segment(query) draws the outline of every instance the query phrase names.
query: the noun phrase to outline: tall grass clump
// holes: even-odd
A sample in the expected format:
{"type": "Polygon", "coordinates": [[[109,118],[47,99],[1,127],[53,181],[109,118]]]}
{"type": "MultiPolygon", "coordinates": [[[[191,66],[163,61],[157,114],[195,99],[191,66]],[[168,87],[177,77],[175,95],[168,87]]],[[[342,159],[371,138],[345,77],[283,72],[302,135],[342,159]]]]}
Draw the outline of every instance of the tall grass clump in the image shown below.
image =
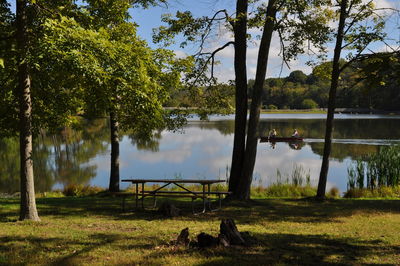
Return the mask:
{"type": "Polygon", "coordinates": [[[360,192],[365,189],[373,191],[379,189],[381,192],[387,190],[389,194],[393,195],[390,188],[397,188],[400,184],[400,148],[399,144],[394,146],[389,146],[381,147],[377,153],[361,159],[356,160],[353,164],[349,166],[347,170],[348,174],[348,191],[347,196],[352,196],[356,197],[364,193],[360,192]]]}
{"type": "Polygon", "coordinates": [[[289,174],[282,175],[281,171],[277,168],[277,175],[276,182],[265,188],[261,186],[253,187],[251,193],[253,197],[310,197],[316,195],[316,188],[311,186],[310,170],[306,171],[301,165],[294,164],[291,173],[289,174]]]}
{"type": "Polygon", "coordinates": [[[63,194],[66,196],[89,196],[97,194],[100,192],[104,191],[104,189],[96,186],[92,186],[86,185],[86,186],[79,184],[70,184],[66,186],[65,186],[63,190],[63,194]]]}

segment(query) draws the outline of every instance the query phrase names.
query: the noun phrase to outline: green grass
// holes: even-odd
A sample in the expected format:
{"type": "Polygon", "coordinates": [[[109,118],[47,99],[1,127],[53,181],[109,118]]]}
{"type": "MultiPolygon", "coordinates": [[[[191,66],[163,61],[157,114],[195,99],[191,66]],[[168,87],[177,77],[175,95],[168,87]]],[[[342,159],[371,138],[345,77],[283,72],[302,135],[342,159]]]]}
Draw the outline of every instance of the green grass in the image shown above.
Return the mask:
{"type": "Polygon", "coordinates": [[[189,201],[175,201],[176,206],[184,208],[183,216],[173,218],[166,218],[151,210],[122,213],[120,207],[120,199],[107,197],[60,197],[37,199],[38,209],[42,221],[38,223],[17,221],[19,204],[18,199],[0,199],[0,265],[174,265],[357,265],[366,264],[395,265],[400,263],[400,200],[366,200],[344,199],[321,202],[298,199],[260,199],[245,203],[233,202],[226,205],[221,211],[198,215],[192,215],[189,201]],[[234,218],[240,231],[248,231],[258,242],[250,247],[239,247],[200,249],[175,248],[169,244],[183,228],[189,227],[191,239],[201,232],[217,235],[219,230],[219,223],[222,218],[234,218]]]}

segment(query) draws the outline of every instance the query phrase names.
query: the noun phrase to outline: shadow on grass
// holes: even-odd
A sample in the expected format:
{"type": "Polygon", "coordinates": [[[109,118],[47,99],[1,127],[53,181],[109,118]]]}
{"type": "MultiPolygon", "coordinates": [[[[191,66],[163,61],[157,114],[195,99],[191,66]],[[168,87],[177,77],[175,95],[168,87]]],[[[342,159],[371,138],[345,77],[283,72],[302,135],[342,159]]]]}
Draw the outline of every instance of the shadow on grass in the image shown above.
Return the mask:
{"type": "MultiPolygon", "coordinates": [[[[184,220],[189,219],[203,220],[227,218],[232,218],[242,224],[257,224],[259,220],[276,221],[291,221],[308,223],[321,222],[332,222],[337,218],[350,216],[357,212],[370,213],[382,212],[400,213],[400,200],[333,200],[321,202],[317,202],[312,200],[270,199],[254,200],[247,202],[225,202],[223,208],[219,211],[193,216],[190,201],[180,200],[172,200],[168,200],[182,210],[182,216],[175,218],[184,220]]],[[[134,203],[131,199],[127,205],[131,210],[122,213],[121,202],[121,198],[105,197],[63,197],[61,198],[41,198],[37,199],[38,210],[40,216],[56,216],[81,217],[89,215],[95,215],[108,216],[113,219],[129,220],[138,219],[150,220],[157,219],[168,219],[153,209],[148,209],[144,210],[140,208],[133,211],[134,203]]],[[[15,208],[19,203],[18,199],[0,199],[0,222],[6,222],[15,221],[18,217],[18,209],[15,208]]],[[[196,210],[202,210],[202,205],[199,200],[195,206],[196,210]]],[[[148,199],[145,205],[151,207],[152,200],[148,199]]],[[[162,199],[157,206],[161,206],[162,199]]]]}
{"type": "Polygon", "coordinates": [[[277,221],[298,222],[309,223],[334,222],[336,218],[353,216],[356,213],[400,213],[400,200],[329,200],[321,202],[312,200],[296,199],[263,199],[261,200],[254,200],[247,202],[230,202],[228,207],[221,211],[220,216],[232,218],[242,223],[258,223],[260,219],[264,221],[277,221]]]}
{"type": "MultiPolygon", "coordinates": [[[[91,259],[99,259],[90,257],[89,253],[103,246],[113,246],[114,250],[115,248],[123,250],[130,249],[148,249],[154,246],[147,243],[142,243],[142,239],[138,237],[129,237],[113,234],[96,233],[90,235],[86,238],[73,240],[67,240],[63,238],[50,238],[30,236],[19,237],[15,236],[9,237],[0,237],[0,254],[7,254],[7,257],[2,257],[3,261],[0,261],[0,265],[8,265],[19,264],[22,260],[24,266],[25,263],[34,264],[42,264],[45,260],[47,265],[76,265],[90,263],[91,259]],[[128,240],[133,243],[127,246],[122,246],[114,243],[121,240],[124,241],[128,240]]],[[[158,238],[153,241],[161,241],[158,238]]]]}
{"type": "MultiPolygon", "coordinates": [[[[158,251],[144,257],[142,262],[151,261],[164,256],[173,255],[178,257],[191,256],[201,257],[207,261],[196,265],[303,265],[359,265],[364,257],[372,258],[376,257],[385,258],[385,256],[394,256],[400,252],[400,247],[384,245],[381,241],[361,241],[357,239],[349,238],[331,238],[324,235],[307,235],[285,234],[256,234],[255,236],[259,242],[256,246],[248,247],[230,247],[226,248],[220,247],[204,249],[180,249],[172,251],[167,249],[163,251],[158,251]]],[[[393,263],[386,263],[383,261],[379,261],[379,265],[393,265],[393,263]]]]}

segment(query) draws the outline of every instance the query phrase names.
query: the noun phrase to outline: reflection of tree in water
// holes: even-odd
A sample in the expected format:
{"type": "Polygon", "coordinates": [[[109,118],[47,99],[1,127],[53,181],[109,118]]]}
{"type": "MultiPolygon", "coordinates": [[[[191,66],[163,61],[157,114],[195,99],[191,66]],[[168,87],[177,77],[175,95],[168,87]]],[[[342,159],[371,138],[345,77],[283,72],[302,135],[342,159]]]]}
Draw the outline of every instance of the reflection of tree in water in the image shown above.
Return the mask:
{"type": "Polygon", "coordinates": [[[134,133],[128,133],[128,137],[129,137],[133,146],[136,146],[137,150],[145,150],[153,152],[158,152],[159,150],[159,145],[162,137],[161,133],[163,131],[159,130],[154,132],[150,138],[141,136],[134,133]]]}
{"type": "MultiPolygon", "coordinates": [[[[399,119],[336,119],[334,123],[335,127],[334,132],[334,138],[341,139],[396,139],[400,139],[400,127],[397,126],[399,119]]],[[[268,135],[268,132],[274,128],[278,131],[278,136],[291,136],[293,132],[293,129],[297,129],[302,137],[309,138],[323,139],[325,130],[325,119],[274,119],[264,120],[266,119],[260,121],[259,130],[259,135],[268,135]]],[[[216,129],[223,135],[231,135],[234,131],[234,120],[222,120],[220,121],[197,121],[188,123],[185,127],[194,127],[202,129],[216,129]]]]}
{"type": "MultiPolygon", "coordinates": [[[[335,127],[333,135],[335,139],[400,139],[400,127],[397,127],[398,119],[337,119],[335,122],[335,127]]],[[[259,132],[263,135],[267,134],[271,129],[275,128],[278,132],[278,136],[291,136],[293,128],[297,129],[302,137],[312,139],[319,139],[324,140],[325,120],[321,119],[289,119],[287,120],[263,120],[260,124],[259,132]]],[[[357,144],[349,144],[333,143],[331,157],[340,161],[348,157],[352,159],[355,159],[368,154],[374,154],[379,150],[379,145],[357,144]]],[[[315,154],[322,155],[323,151],[323,143],[302,143],[309,145],[315,154]]]]}
{"type": "MultiPolygon", "coordinates": [[[[380,146],[376,145],[356,144],[348,144],[336,143],[332,143],[331,158],[339,160],[341,163],[345,158],[349,158],[355,160],[366,155],[374,154],[378,152],[380,146]]],[[[309,143],[313,152],[318,155],[322,156],[323,152],[323,143],[309,143]]]]}
{"type": "MultiPolygon", "coordinates": [[[[400,139],[400,127],[397,126],[399,119],[337,119],[334,123],[335,129],[334,127],[333,138],[338,139],[400,139]]],[[[260,135],[267,135],[270,130],[274,128],[278,131],[278,136],[291,136],[294,128],[298,130],[300,135],[305,138],[310,138],[323,139],[325,130],[325,119],[289,119],[281,120],[275,119],[277,120],[261,120],[259,131],[260,135]]]]}
{"type": "MultiPolygon", "coordinates": [[[[0,140],[0,163],[0,192],[9,193],[13,193],[19,191],[20,185],[20,177],[19,173],[20,167],[19,146],[19,142],[18,138],[8,138],[0,140]]],[[[34,145],[33,150],[34,169],[35,177],[35,187],[36,191],[49,191],[54,183],[53,173],[52,175],[50,160],[51,156],[51,152],[50,148],[42,144],[34,145]]]]}
{"type": "Polygon", "coordinates": [[[191,122],[186,125],[185,128],[192,127],[194,127],[202,129],[214,129],[218,130],[221,134],[222,135],[227,136],[225,135],[230,135],[234,133],[234,120],[221,120],[219,121],[201,121],[191,122]]]}
{"type": "Polygon", "coordinates": [[[11,193],[15,192],[19,190],[19,170],[20,166],[19,161],[20,163],[19,154],[19,140],[16,138],[7,138],[3,139],[0,139],[0,192],[7,193],[11,193]]]}
{"type": "MultiPolygon", "coordinates": [[[[80,130],[73,130],[70,128],[65,128],[56,134],[48,135],[44,130],[35,138],[33,150],[33,155],[35,178],[35,191],[50,191],[56,182],[64,185],[71,184],[87,184],[92,178],[96,176],[96,166],[87,164],[98,154],[106,152],[108,145],[108,132],[107,122],[104,118],[100,120],[86,121],[82,123],[80,130]]],[[[18,138],[0,139],[0,192],[12,193],[19,190],[19,143],[18,138]]]]}
{"type": "Polygon", "coordinates": [[[88,184],[91,179],[96,176],[96,166],[87,164],[98,154],[106,152],[108,145],[108,131],[107,122],[105,119],[99,120],[87,121],[84,124],[84,130],[73,130],[70,128],[66,128],[61,131],[61,134],[51,136],[51,143],[53,150],[54,159],[53,172],[55,182],[63,184],[64,186],[70,184],[88,184]]]}

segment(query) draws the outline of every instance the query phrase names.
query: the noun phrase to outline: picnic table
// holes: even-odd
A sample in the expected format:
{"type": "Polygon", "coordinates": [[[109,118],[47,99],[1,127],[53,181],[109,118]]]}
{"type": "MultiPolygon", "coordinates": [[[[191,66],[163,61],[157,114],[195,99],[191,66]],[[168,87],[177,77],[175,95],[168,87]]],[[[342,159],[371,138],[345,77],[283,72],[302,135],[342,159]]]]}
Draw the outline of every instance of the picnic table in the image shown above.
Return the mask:
{"type": "Polygon", "coordinates": [[[211,191],[211,185],[218,183],[226,182],[225,180],[215,179],[145,179],[122,179],[121,182],[129,182],[135,185],[135,205],[137,209],[139,201],[141,201],[142,208],[144,209],[144,198],[150,196],[154,197],[154,208],[156,205],[156,197],[188,197],[192,199],[192,209],[194,213],[193,202],[196,199],[202,199],[203,203],[203,208],[202,213],[206,213],[206,206],[208,202],[210,211],[211,209],[211,205],[210,201],[212,196],[216,196],[219,201],[219,207],[221,207],[221,198],[222,196],[230,194],[230,192],[215,191],[211,191]],[[161,183],[162,185],[154,189],[145,190],[145,183],[161,183]],[[191,184],[197,184],[201,185],[202,189],[201,191],[197,191],[193,189],[188,187],[191,184]],[[174,185],[181,189],[179,190],[166,190],[166,187],[170,185],[174,185]]]}

